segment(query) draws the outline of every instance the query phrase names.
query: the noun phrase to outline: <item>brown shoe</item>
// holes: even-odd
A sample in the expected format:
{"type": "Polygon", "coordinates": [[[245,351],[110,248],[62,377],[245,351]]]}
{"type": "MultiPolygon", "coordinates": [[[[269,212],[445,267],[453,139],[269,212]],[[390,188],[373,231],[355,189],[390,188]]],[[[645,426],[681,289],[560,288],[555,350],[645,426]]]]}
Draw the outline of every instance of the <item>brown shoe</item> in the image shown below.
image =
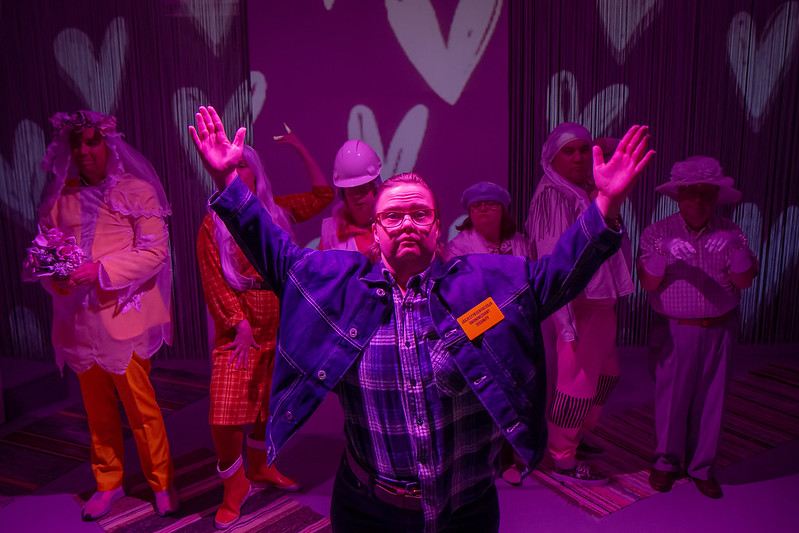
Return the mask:
{"type": "Polygon", "coordinates": [[[707,497],[715,499],[722,498],[723,494],[721,487],[714,477],[711,477],[707,480],[696,478],[692,478],[698,490],[707,497]]]}
{"type": "Polygon", "coordinates": [[[677,473],[675,472],[660,470],[656,468],[652,468],[650,473],[649,480],[650,485],[656,490],[662,492],[666,492],[670,491],[677,477],[677,473]]]}

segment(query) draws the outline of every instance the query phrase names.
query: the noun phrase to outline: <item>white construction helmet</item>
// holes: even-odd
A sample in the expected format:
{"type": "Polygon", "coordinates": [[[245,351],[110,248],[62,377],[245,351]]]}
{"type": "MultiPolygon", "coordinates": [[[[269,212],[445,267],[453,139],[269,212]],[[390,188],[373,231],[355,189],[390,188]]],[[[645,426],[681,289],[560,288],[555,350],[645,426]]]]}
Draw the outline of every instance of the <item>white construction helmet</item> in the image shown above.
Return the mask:
{"type": "Polygon", "coordinates": [[[345,142],[338,151],[335,157],[333,171],[333,184],[340,188],[351,188],[368,183],[380,177],[381,162],[374,150],[365,142],[361,140],[353,139],[345,142]]]}

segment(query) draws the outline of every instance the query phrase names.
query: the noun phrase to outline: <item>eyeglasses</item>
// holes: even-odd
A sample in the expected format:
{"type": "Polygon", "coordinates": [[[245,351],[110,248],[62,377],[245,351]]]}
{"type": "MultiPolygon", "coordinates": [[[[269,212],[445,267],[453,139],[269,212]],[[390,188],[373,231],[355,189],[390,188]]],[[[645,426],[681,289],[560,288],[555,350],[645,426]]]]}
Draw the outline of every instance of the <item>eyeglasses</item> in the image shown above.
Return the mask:
{"type": "Polygon", "coordinates": [[[354,187],[340,189],[344,192],[342,194],[346,197],[358,198],[358,199],[362,198],[375,191],[376,191],[376,185],[374,182],[375,181],[354,187]]]}
{"type": "Polygon", "coordinates": [[[419,209],[412,211],[388,211],[377,213],[375,217],[378,223],[386,229],[394,228],[399,226],[403,223],[406,216],[409,216],[412,222],[418,226],[429,226],[436,220],[437,214],[435,209],[419,209]]]}
{"type": "Polygon", "coordinates": [[[501,203],[494,201],[480,201],[472,203],[469,207],[469,210],[472,211],[484,210],[491,211],[497,210],[501,208],[501,203]]]}

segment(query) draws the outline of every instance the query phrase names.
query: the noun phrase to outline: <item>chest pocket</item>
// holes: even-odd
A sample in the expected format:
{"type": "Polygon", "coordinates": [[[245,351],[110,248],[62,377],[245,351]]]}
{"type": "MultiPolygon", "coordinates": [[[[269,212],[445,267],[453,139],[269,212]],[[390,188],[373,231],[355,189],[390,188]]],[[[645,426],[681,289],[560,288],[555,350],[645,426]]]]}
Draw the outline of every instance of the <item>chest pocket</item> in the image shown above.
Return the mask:
{"type": "Polygon", "coordinates": [[[460,395],[467,391],[468,387],[466,382],[460,371],[455,364],[454,359],[444,346],[444,342],[439,339],[429,340],[429,351],[436,385],[441,394],[448,397],[455,397],[460,395]]]}

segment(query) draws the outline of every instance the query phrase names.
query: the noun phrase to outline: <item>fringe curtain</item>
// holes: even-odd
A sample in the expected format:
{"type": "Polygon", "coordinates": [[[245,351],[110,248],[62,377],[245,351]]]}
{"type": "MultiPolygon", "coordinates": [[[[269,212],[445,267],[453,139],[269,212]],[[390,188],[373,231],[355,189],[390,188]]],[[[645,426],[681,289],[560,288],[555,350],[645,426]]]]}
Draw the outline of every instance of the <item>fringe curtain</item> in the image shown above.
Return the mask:
{"type": "MultiPolygon", "coordinates": [[[[567,120],[583,123],[597,137],[620,137],[631,124],[649,124],[657,155],[622,211],[635,256],[641,229],[677,210],[673,202],[655,193],[654,187],[668,180],[672,164],[697,153],[716,157],[744,195],[740,204],[718,209],[742,227],[762,265],[753,287],[742,293],[740,341],[747,343],[783,343],[799,341],[799,274],[799,72],[799,1],[735,0],[730,2],[573,0],[542,2],[509,0],[509,36],[510,190],[519,222],[523,224],[534,189],[541,175],[540,151],[547,134],[556,124],[567,120]]],[[[650,315],[646,294],[640,290],[619,302],[619,343],[627,345],[645,345],[650,315]]]]}
{"type": "Polygon", "coordinates": [[[89,0],[54,2],[36,0],[1,3],[0,31],[5,43],[0,65],[4,94],[0,101],[0,154],[2,158],[0,187],[0,231],[4,256],[0,263],[3,296],[0,305],[0,338],[4,339],[1,355],[45,360],[53,357],[50,341],[51,307],[50,298],[38,284],[20,283],[20,269],[26,249],[36,232],[36,209],[46,177],[39,167],[52,131],[47,118],[56,112],[92,109],[117,115],[119,131],[151,161],[164,185],[173,213],[169,221],[173,254],[173,312],[174,346],[165,350],[167,358],[184,359],[206,358],[209,353],[205,304],[196,261],[195,240],[213,186],[192,148],[186,126],[193,121],[198,104],[215,104],[231,127],[252,125],[245,0],[147,0],[124,2],[89,0]]]}

